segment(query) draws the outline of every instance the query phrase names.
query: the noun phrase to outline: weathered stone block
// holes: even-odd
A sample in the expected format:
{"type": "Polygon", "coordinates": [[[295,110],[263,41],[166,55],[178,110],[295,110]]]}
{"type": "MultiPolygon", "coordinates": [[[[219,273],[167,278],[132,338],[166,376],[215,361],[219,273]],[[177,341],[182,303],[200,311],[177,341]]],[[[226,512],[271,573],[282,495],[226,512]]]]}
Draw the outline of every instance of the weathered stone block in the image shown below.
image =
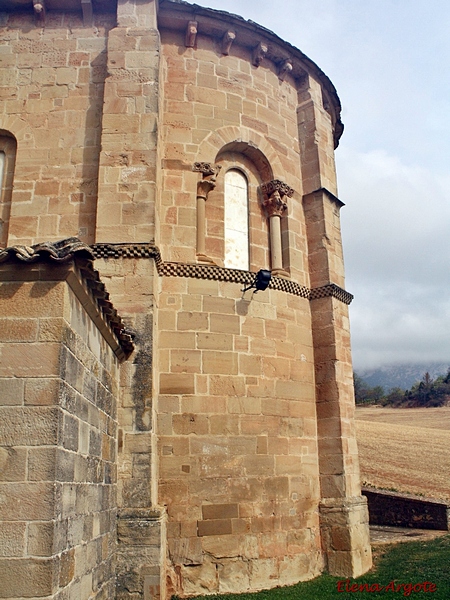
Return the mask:
{"type": "Polygon", "coordinates": [[[54,521],[50,521],[46,522],[33,522],[28,524],[27,549],[27,554],[35,556],[50,557],[53,552],[53,545],[55,530],[55,525],[54,521]]]}
{"type": "Polygon", "coordinates": [[[202,505],[202,515],[204,520],[209,519],[222,519],[233,518],[238,517],[238,504],[212,504],[210,505],[202,505]]]}
{"type": "Polygon", "coordinates": [[[196,373],[200,372],[201,366],[201,353],[193,350],[172,350],[170,354],[171,358],[170,362],[172,372],[191,373],[196,373]]]}
{"type": "Polygon", "coordinates": [[[233,336],[229,334],[209,333],[197,333],[197,349],[220,350],[233,350],[233,336]]]}
{"type": "Polygon", "coordinates": [[[3,584],[0,588],[0,598],[24,597],[28,598],[35,597],[48,596],[54,592],[54,577],[55,561],[52,559],[26,559],[22,560],[0,559],[0,580],[3,584]]]}
{"type": "Polygon", "coordinates": [[[29,318],[38,317],[54,317],[62,314],[63,298],[65,288],[65,284],[58,282],[48,282],[41,281],[37,282],[3,282],[0,286],[0,298],[2,306],[2,315],[18,318],[22,318],[25,316],[29,318]]]}
{"type": "Polygon", "coordinates": [[[37,319],[4,318],[0,318],[0,342],[31,342],[36,341],[38,330],[38,323],[37,319]]]}
{"type": "Polygon", "coordinates": [[[195,331],[208,329],[208,313],[184,312],[179,312],[177,318],[177,328],[179,331],[186,330],[193,330],[195,331]]]}
{"type": "Polygon", "coordinates": [[[23,404],[24,398],[24,389],[25,379],[9,378],[0,378],[0,405],[8,406],[19,405],[23,404]]]}
{"type": "Polygon", "coordinates": [[[19,557],[24,555],[25,547],[26,524],[18,522],[0,522],[0,557],[19,557]]]}
{"type": "Polygon", "coordinates": [[[232,530],[231,519],[212,519],[207,521],[198,521],[197,525],[198,529],[198,535],[201,536],[232,534],[232,530]]]}
{"type": "Polygon", "coordinates": [[[160,394],[195,394],[195,382],[193,374],[160,374],[160,394]]]}
{"type": "Polygon", "coordinates": [[[210,319],[210,328],[211,332],[227,333],[232,334],[240,334],[240,317],[235,315],[227,315],[211,314],[210,319]]]}
{"type": "Polygon", "coordinates": [[[60,380],[56,378],[40,378],[38,379],[27,379],[25,386],[25,405],[32,406],[40,406],[57,404],[60,380]]]}
{"type": "Polygon", "coordinates": [[[237,354],[230,352],[211,351],[205,350],[202,354],[202,373],[221,374],[226,374],[233,375],[238,373],[238,367],[237,354]]]}
{"type": "Polygon", "coordinates": [[[57,440],[57,436],[59,412],[56,407],[0,407],[0,444],[7,446],[27,446],[48,445],[55,444],[57,440]]]}
{"type": "Polygon", "coordinates": [[[242,593],[250,589],[249,571],[250,571],[248,562],[239,559],[229,560],[223,560],[221,565],[219,567],[218,578],[219,576],[219,589],[220,593],[242,593]]]}
{"type": "Polygon", "coordinates": [[[0,483],[0,500],[2,503],[2,517],[7,521],[42,520],[51,519],[54,513],[55,491],[53,485],[49,483],[0,483]]]}
{"type": "Polygon", "coordinates": [[[57,449],[54,447],[37,447],[32,449],[28,454],[28,479],[35,482],[44,481],[54,481],[56,474],[56,461],[57,449]]]}
{"type": "Polygon", "coordinates": [[[46,377],[59,375],[60,353],[60,348],[59,344],[53,343],[8,343],[3,346],[1,355],[2,359],[0,366],[0,377],[46,377]]]}
{"type": "Polygon", "coordinates": [[[206,434],[208,431],[208,420],[206,416],[202,415],[198,415],[191,413],[187,413],[179,415],[173,415],[173,427],[174,433],[184,435],[192,433],[199,435],[206,434]]]}
{"type": "Polygon", "coordinates": [[[168,546],[171,559],[174,565],[197,565],[203,563],[202,544],[200,538],[195,537],[193,538],[189,538],[171,539],[168,546]]]}
{"type": "Polygon", "coordinates": [[[218,591],[218,582],[216,565],[210,561],[206,561],[201,565],[195,566],[181,567],[181,572],[185,585],[185,589],[186,593],[191,594],[195,593],[199,588],[210,593],[218,591]]]}
{"type": "Polygon", "coordinates": [[[8,446],[10,447],[0,447],[0,481],[24,481],[26,478],[26,448],[14,447],[8,446]]]}

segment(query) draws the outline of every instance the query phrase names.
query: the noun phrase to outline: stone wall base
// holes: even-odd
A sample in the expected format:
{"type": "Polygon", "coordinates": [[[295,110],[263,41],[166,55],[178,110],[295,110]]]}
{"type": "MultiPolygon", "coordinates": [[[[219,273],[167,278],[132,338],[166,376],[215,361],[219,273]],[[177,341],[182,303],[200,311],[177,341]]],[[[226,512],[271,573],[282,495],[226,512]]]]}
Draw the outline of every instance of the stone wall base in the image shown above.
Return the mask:
{"type": "Polygon", "coordinates": [[[322,539],[322,544],[326,562],[326,569],[332,576],[347,577],[357,577],[368,571],[372,565],[369,529],[369,519],[367,505],[367,499],[363,496],[347,498],[327,498],[322,500],[320,504],[320,515],[322,539]]]}
{"type": "Polygon", "coordinates": [[[165,541],[166,537],[165,512],[162,508],[155,507],[150,509],[133,508],[119,511],[117,525],[117,567],[116,600],[159,600],[165,598],[165,575],[164,571],[166,548],[165,541]]]}

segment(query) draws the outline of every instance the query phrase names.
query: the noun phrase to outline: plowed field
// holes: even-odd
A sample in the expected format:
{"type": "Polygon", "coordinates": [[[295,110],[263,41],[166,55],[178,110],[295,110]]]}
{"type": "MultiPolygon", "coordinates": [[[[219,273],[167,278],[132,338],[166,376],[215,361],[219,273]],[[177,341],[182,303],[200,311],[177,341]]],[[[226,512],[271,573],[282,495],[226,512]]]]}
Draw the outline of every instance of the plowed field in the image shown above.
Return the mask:
{"type": "Polygon", "coordinates": [[[450,501],[450,407],[440,408],[416,409],[363,408],[358,407],[356,411],[356,422],[362,482],[383,489],[394,489],[399,492],[417,494],[450,501]]]}

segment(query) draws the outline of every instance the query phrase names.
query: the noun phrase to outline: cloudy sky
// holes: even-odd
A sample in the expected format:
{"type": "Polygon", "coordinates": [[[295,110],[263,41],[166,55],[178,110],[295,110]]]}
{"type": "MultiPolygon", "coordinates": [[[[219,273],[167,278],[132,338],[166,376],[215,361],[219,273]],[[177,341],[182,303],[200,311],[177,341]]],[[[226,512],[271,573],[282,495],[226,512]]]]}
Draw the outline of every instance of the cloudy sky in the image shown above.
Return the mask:
{"type": "Polygon", "coordinates": [[[319,65],[335,85],[342,102],[345,131],[336,154],[340,199],[346,204],[341,213],[346,266],[346,288],[355,295],[351,308],[353,359],[356,370],[394,363],[440,361],[450,363],[450,1],[444,0],[288,0],[197,0],[198,4],[238,14],[270,29],[300,49],[319,65]]]}

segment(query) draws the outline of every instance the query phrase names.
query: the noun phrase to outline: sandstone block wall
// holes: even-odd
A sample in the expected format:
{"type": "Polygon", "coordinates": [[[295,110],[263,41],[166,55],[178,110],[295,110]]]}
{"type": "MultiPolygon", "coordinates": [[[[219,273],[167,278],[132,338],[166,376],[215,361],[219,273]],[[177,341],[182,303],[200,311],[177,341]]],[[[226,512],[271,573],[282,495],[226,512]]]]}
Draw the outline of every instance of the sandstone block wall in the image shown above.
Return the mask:
{"type": "Polygon", "coordinates": [[[55,12],[48,13],[44,27],[37,25],[31,10],[15,14],[2,13],[0,32],[0,128],[11,132],[18,141],[11,209],[9,217],[9,245],[59,239],[75,235],[87,243],[94,242],[98,185],[98,179],[104,87],[106,75],[106,48],[108,32],[115,24],[115,15],[97,15],[92,27],[84,27],[81,13],[55,12]]]}
{"type": "Polygon", "coordinates": [[[274,582],[284,585],[319,574],[322,563],[317,506],[320,499],[314,383],[313,351],[308,300],[274,290],[257,293],[250,302],[251,291],[241,300],[240,284],[181,278],[163,278],[158,298],[158,353],[159,391],[157,413],[159,475],[159,503],[167,506],[171,588],[174,593],[186,595],[202,589],[208,592],[238,592],[272,586],[274,582]]]}
{"type": "Polygon", "coordinates": [[[0,597],[11,599],[27,597],[40,598],[85,598],[108,599],[114,597],[116,526],[116,462],[118,362],[111,348],[101,335],[75,293],[66,281],[67,267],[29,266],[9,264],[0,266],[2,312],[0,322],[0,462],[0,497],[2,506],[0,528],[0,597]]]}

